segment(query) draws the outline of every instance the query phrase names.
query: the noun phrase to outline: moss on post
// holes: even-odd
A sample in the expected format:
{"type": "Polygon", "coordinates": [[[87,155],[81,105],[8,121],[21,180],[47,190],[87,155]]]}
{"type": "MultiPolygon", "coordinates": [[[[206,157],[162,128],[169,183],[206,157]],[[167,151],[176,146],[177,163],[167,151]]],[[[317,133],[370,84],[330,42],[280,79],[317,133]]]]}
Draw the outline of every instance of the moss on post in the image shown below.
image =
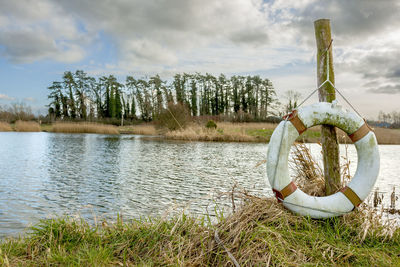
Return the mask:
{"type": "MultiPolygon", "coordinates": [[[[325,185],[325,194],[330,195],[336,192],[340,187],[340,172],[339,153],[339,149],[335,126],[323,125],[321,131],[323,154],[325,185]]],[[[329,79],[334,85],[334,75],[332,55],[330,20],[328,19],[319,19],[314,22],[317,50],[317,76],[318,86],[325,82],[328,76],[328,70],[329,72],[329,79]],[[330,66],[327,68],[327,63],[330,66]],[[329,62],[328,59],[328,54],[329,56],[329,62]]],[[[336,99],[335,90],[329,83],[325,83],[319,90],[319,102],[331,102],[336,99]]]]}

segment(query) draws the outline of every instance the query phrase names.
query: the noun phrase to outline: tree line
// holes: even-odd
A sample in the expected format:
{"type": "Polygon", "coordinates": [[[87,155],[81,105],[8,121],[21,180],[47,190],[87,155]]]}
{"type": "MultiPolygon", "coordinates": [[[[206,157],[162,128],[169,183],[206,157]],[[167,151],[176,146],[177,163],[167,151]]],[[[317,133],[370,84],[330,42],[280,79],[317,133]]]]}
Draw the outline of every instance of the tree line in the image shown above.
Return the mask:
{"type": "Polygon", "coordinates": [[[379,125],[379,123],[384,124],[381,126],[387,127],[389,126],[393,128],[400,128],[400,112],[393,111],[389,113],[390,112],[386,113],[382,111],[380,111],[378,115],[378,120],[377,124],[379,125]]]}
{"type": "Polygon", "coordinates": [[[225,115],[233,118],[241,114],[245,114],[255,120],[264,120],[269,116],[273,115],[278,102],[272,83],[269,79],[264,79],[259,76],[233,76],[229,78],[222,74],[217,77],[210,74],[191,73],[175,74],[170,81],[161,79],[159,75],[143,78],[136,78],[132,76],[127,76],[124,82],[118,81],[116,77],[112,75],[95,78],[80,70],[74,72],[65,71],[60,81],[55,81],[48,87],[50,100],[48,112],[50,117],[55,120],[68,119],[90,120],[95,119],[122,119],[140,120],[148,122],[157,119],[158,115],[170,104],[182,104],[186,106],[192,116],[217,115],[225,115]]]}

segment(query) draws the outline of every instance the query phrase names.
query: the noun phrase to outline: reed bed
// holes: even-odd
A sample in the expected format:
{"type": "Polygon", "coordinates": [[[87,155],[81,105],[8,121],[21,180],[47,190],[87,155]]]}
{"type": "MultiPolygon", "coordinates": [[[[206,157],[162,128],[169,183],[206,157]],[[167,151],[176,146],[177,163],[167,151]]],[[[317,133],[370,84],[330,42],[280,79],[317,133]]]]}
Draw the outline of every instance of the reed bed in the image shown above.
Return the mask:
{"type": "Polygon", "coordinates": [[[129,134],[148,135],[156,135],[158,134],[154,125],[152,124],[138,124],[140,125],[128,126],[121,126],[118,128],[121,134],[129,134]]]}
{"type": "Polygon", "coordinates": [[[40,126],[37,122],[29,121],[25,121],[17,120],[14,127],[15,131],[20,132],[40,132],[41,130],[40,126]]]}
{"type": "Polygon", "coordinates": [[[12,129],[9,123],[0,121],[0,132],[7,132],[12,131],[12,129]]]}
{"type": "Polygon", "coordinates": [[[400,144],[400,129],[396,129],[380,128],[375,128],[374,131],[376,135],[378,143],[379,144],[400,144]]]}
{"type": "Polygon", "coordinates": [[[197,125],[192,125],[180,130],[174,131],[170,131],[164,134],[167,139],[187,140],[192,141],[215,141],[238,142],[250,142],[255,141],[255,138],[246,134],[243,130],[237,130],[237,128],[225,129],[227,128],[210,129],[197,125]]]}
{"type": "MultiPolygon", "coordinates": [[[[277,124],[267,123],[241,123],[219,122],[218,121],[216,129],[208,129],[202,125],[198,124],[192,124],[184,129],[173,131],[168,131],[164,133],[164,136],[169,139],[187,140],[196,141],[216,141],[239,142],[269,142],[271,136],[277,124]]],[[[400,129],[375,128],[374,131],[379,144],[400,144],[400,129]]],[[[311,143],[317,143],[321,141],[321,133],[320,135],[321,126],[314,126],[302,134],[297,140],[298,142],[311,143]]],[[[351,143],[351,140],[345,132],[337,128],[337,134],[339,143],[351,143]]]]}
{"type": "Polygon", "coordinates": [[[63,122],[57,122],[52,125],[52,129],[51,130],[52,132],[61,133],[86,133],[107,134],[119,134],[118,128],[116,127],[117,126],[94,123],[83,123],[63,122]]]}

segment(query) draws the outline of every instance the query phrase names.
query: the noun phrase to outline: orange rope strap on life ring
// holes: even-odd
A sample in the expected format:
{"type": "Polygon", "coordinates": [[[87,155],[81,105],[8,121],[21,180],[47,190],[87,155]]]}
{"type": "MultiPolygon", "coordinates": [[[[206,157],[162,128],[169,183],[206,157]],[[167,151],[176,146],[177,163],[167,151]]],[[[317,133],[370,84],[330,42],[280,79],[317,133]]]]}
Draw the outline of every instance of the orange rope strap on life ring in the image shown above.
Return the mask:
{"type": "Polygon", "coordinates": [[[274,189],[272,189],[275,194],[276,199],[277,197],[278,202],[282,202],[285,198],[292,194],[297,188],[297,187],[293,181],[290,183],[280,191],[273,188],[274,189]]]}

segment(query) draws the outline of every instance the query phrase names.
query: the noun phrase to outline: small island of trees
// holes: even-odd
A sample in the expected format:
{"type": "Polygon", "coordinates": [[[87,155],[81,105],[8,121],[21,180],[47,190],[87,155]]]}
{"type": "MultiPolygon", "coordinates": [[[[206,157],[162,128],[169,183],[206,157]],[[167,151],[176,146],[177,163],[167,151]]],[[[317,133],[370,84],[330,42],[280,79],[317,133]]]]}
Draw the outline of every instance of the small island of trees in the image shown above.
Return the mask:
{"type": "Polygon", "coordinates": [[[54,120],[110,121],[116,124],[122,119],[130,121],[140,120],[146,122],[154,121],[169,104],[181,104],[187,107],[191,116],[224,116],[233,120],[240,116],[252,121],[265,121],[268,116],[274,115],[274,110],[277,106],[278,102],[272,82],[268,79],[263,79],[259,76],[233,76],[229,78],[222,74],[217,77],[210,74],[190,74],[186,73],[174,75],[170,81],[161,79],[159,75],[138,79],[128,75],[123,83],[119,81],[112,75],[96,78],[90,76],[81,69],[74,72],[68,71],[64,72],[61,81],[55,81],[48,87],[50,91],[48,96],[51,100],[48,111],[50,117],[54,120]]]}

